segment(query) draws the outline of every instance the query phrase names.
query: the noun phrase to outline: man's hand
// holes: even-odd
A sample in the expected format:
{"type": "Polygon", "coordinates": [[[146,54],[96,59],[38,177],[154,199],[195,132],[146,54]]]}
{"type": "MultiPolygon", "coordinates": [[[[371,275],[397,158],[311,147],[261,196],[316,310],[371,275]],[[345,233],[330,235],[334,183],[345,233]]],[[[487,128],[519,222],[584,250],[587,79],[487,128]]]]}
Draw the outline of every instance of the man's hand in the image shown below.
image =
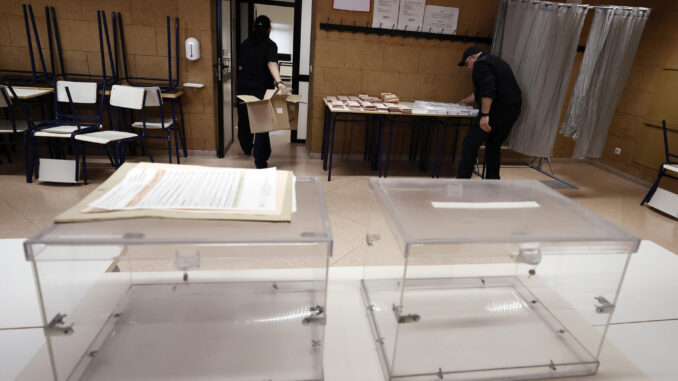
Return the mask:
{"type": "Polygon", "coordinates": [[[491,131],[491,127],[489,124],[489,116],[483,116],[482,118],[481,116],[479,123],[479,127],[484,131],[488,133],[491,131]]]}
{"type": "Polygon", "coordinates": [[[459,104],[465,105],[469,105],[475,101],[474,95],[473,93],[459,101],[459,104]]]}
{"type": "Polygon", "coordinates": [[[287,87],[284,85],[285,84],[281,82],[277,84],[277,88],[280,89],[284,89],[287,87]]]}

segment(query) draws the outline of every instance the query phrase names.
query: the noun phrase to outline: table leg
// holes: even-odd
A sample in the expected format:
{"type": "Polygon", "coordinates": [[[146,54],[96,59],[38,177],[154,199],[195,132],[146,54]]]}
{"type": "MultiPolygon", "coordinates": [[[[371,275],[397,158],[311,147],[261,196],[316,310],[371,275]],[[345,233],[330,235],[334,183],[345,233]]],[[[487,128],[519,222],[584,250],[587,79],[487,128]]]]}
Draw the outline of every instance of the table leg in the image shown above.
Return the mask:
{"type": "Polygon", "coordinates": [[[389,120],[389,134],[386,153],[386,157],[384,165],[384,177],[387,177],[388,168],[390,159],[391,149],[392,145],[393,129],[394,124],[393,119],[389,120]]]}
{"type": "Polygon", "coordinates": [[[437,159],[436,174],[436,178],[439,178],[440,176],[442,164],[442,159],[444,151],[445,144],[447,131],[448,127],[447,123],[443,122],[442,129],[443,127],[443,136],[440,142],[439,154],[437,159]]]}
{"type": "Polygon", "coordinates": [[[179,112],[181,120],[181,123],[179,131],[179,135],[182,146],[184,157],[187,157],[186,135],[185,129],[185,125],[183,109],[182,102],[181,98],[178,98],[176,101],[179,107],[179,112]]]}
{"type": "MultiPolygon", "coordinates": [[[[438,152],[437,152],[439,145],[438,143],[439,131],[437,124],[430,120],[431,128],[434,132],[434,136],[430,143],[430,147],[433,151],[431,157],[432,162],[433,160],[432,167],[432,172],[431,177],[433,178],[435,177],[436,163],[436,159],[438,152]]],[[[428,164],[429,157],[428,152],[425,159],[428,164]]]]}
{"type": "Polygon", "coordinates": [[[327,151],[329,147],[330,129],[330,124],[331,112],[329,108],[325,107],[325,120],[323,124],[323,141],[322,148],[320,153],[320,157],[323,161],[323,170],[327,171],[327,151]]]}
{"type": "Polygon", "coordinates": [[[422,171],[426,171],[428,164],[429,149],[430,144],[429,143],[431,135],[431,127],[428,120],[424,119],[422,122],[422,130],[423,136],[421,140],[420,152],[420,160],[419,169],[422,171]]]}
{"type": "Polygon", "coordinates": [[[460,118],[456,118],[456,126],[455,124],[456,129],[454,141],[452,148],[452,162],[453,164],[456,160],[456,155],[457,147],[458,143],[459,131],[461,127],[461,120],[460,118]]]}
{"type": "Polygon", "coordinates": [[[332,116],[334,117],[331,117],[331,129],[330,136],[329,153],[328,151],[329,157],[328,179],[328,182],[331,181],[332,165],[333,153],[334,147],[334,143],[336,124],[336,116],[332,116]]]}
{"type": "Polygon", "coordinates": [[[380,121],[378,140],[378,150],[377,148],[378,153],[377,158],[378,172],[378,176],[381,177],[382,175],[382,156],[384,144],[385,128],[385,124],[383,120],[380,121]]]}
{"type": "Polygon", "coordinates": [[[370,169],[375,171],[379,171],[379,159],[378,154],[379,146],[380,126],[380,122],[382,117],[377,115],[373,120],[373,127],[371,131],[370,138],[370,169]]]}

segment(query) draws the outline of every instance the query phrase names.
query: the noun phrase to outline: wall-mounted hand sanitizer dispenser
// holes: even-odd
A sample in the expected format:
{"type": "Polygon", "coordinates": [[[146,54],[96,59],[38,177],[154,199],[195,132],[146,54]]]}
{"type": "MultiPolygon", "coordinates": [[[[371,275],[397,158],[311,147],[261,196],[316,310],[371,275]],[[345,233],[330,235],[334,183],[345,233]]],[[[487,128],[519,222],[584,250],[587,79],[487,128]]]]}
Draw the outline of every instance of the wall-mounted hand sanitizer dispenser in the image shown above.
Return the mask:
{"type": "Polygon", "coordinates": [[[195,37],[190,37],[185,40],[186,58],[191,61],[197,61],[200,57],[200,43],[195,37]]]}

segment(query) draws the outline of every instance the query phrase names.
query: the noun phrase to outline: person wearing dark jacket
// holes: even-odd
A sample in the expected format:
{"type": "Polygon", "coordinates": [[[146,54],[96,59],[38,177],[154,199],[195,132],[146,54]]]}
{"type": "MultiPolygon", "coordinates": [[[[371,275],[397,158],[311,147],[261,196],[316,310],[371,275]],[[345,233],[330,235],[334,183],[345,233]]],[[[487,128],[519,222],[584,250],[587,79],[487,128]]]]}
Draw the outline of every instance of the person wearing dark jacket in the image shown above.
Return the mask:
{"type": "Polygon", "coordinates": [[[472,71],[472,77],[474,92],[459,103],[469,104],[475,100],[480,109],[479,116],[474,122],[464,139],[461,160],[456,178],[471,178],[479,147],[485,142],[485,158],[486,168],[485,179],[499,179],[501,155],[501,146],[508,136],[515,122],[520,115],[522,102],[521,92],[509,64],[495,55],[485,53],[479,48],[474,46],[466,49],[461,60],[458,65],[472,71]]]}
{"type": "MultiPolygon", "coordinates": [[[[242,43],[238,58],[238,67],[236,83],[236,95],[251,95],[263,100],[266,90],[274,86],[281,89],[285,87],[280,77],[277,60],[278,50],[276,43],[269,38],[271,27],[270,19],[266,16],[262,15],[256,18],[253,35],[242,43]]],[[[253,154],[256,168],[264,168],[268,166],[267,161],[271,154],[270,140],[268,132],[252,134],[250,128],[247,107],[244,101],[238,100],[238,137],[241,148],[246,155],[253,154]]]]}

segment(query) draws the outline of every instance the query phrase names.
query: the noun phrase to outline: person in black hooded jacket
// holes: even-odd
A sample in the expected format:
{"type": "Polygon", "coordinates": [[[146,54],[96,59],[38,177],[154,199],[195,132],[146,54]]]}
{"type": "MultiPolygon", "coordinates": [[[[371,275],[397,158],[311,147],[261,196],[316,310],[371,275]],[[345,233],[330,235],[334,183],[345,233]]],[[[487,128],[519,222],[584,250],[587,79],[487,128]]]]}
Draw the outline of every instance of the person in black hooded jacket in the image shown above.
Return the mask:
{"type": "MultiPolygon", "coordinates": [[[[276,43],[269,38],[271,27],[270,19],[265,14],[256,18],[253,35],[242,43],[239,53],[236,86],[236,95],[253,95],[260,99],[264,97],[266,90],[274,86],[281,89],[286,87],[281,80],[277,61],[278,49],[276,43]]],[[[268,165],[267,161],[271,154],[270,138],[268,132],[252,134],[250,128],[247,107],[244,101],[238,100],[238,137],[241,148],[246,155],[253,154],[256,168],[266,168],[268,165]]]]}
{"type": "Polygon", "coordinates": [[[456,178],[471,178],[473,171],[473,167],[476,161],[479,147],[485,142],[485,158],[486,168],[485,179],[499,179],[501,155],[501,146],[508,136],[521,111],[522,101],[521,92],[514,75],[508,63],[494,55],[485,53],[479,48],[474,46],[466,49],[461,60],[458,65],[467,68],[472,71],[472,76],[474,92],[459,103],[469,104],[475,100],[480,109],[479,118],[475,120],[471,128],[464,139],[461,160],[456,178]]]}

